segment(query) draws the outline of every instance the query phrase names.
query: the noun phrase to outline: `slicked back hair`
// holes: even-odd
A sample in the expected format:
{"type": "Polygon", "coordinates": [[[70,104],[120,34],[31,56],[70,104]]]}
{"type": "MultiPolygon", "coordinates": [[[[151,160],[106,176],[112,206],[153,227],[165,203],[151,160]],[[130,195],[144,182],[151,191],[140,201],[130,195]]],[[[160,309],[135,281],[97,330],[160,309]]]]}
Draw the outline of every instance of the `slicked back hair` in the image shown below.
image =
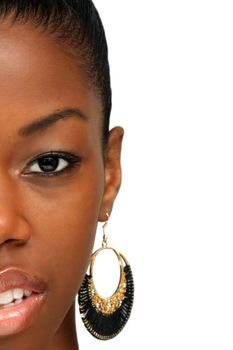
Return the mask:
{"type": "Polygon", "coordinates": [[[55,39],[58,43],[65,44],[77,58],[77,63],[81,65],[85,72],[88,81],[100,96],[102,104],[103,116],[103,144],[106,144],[109,128],[109,120],[111,111],[112,103],[110,76],[108,57],[108,49],[103,25],[99,15],[92,1],[90,0],[0,0],[0,22],[7,17],[12,18],[12,25],[17,22],[22,23],[31,23],[36,27],[41,28],[43,32],[53,35],[55,39]]]}

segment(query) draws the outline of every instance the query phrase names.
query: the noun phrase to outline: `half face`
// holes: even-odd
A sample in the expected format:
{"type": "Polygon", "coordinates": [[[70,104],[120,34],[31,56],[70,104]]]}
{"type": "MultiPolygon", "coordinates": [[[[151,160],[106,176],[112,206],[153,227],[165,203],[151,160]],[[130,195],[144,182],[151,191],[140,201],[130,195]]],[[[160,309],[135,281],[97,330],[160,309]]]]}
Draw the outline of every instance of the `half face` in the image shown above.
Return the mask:
{"type": "MultiPolygon", "coordinates": [[[[63,325],[65,317],[71,308],[87,268],[93,244],[97,221],[106,219],[105,212],[109,212],[120,185],[120,146],[123,132],[121,128],[116,128],[111,131],[105,157],[102,148],[102,121],[101,102],[93,91],[87,88],[83,75],[76,65],[52,39],[41,34],[28,24],[17,24],[11,27],[5,22],[0,24],[0,189],[0,292],[20,286],[9,281],[15,273],[1,274],[3,270],[20,269],[44,282],[45,292],[39,310],[25,320],[12,321],[10,326],[1,318],[2,308],[0,304],[0,349],[43,349],[63,325]]],[[[21,287],[27,289],[22,280],[16,276],[21,287]]],[[[4,308],[4,312],[8,312],[11,308],[4,308]]],[[[22,303],[29,303],[26,298],[22,303]]]]}

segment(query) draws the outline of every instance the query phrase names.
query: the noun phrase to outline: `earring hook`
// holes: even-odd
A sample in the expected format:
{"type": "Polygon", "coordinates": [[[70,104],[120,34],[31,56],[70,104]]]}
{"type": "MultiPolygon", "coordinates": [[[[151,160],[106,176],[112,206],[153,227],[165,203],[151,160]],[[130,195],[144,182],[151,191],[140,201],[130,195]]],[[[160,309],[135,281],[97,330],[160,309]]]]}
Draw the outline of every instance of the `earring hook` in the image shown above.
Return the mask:
{"type": "Polygon", "coordinates": [[[103,225],[102,227],[103,229],[103,239],[102,246],[103,248],[107,247],[108,243],[108,237],[106,233],[106,229],[108,224],[109,216],[108,212],[106,212],[107,219],[103,225]]]}

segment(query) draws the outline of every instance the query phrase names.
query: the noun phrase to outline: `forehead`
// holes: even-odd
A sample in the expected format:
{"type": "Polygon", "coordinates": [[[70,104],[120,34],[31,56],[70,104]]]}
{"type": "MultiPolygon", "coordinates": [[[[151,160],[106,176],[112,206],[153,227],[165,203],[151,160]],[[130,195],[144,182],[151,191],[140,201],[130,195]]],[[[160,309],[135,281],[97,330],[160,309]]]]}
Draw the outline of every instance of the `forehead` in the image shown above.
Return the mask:
{"type": "Polygon", "coordinates": [[[101,118],[101,109],[100,102],[94,91],[86,86],[84,74],[75,60],[65,53],[65,48],[57,44],[54,39],[36,29],[28,23],[24,24],[17,24],[10,26],[6,21],[0,23],[0,126],[6,118],[9,126],[12,121],[14,125],[30,122],[34,116],[43,115],[52,111],[66,107],[77,107],[85,113],[92,121],[95,125],[97,120],[101,118]]]}

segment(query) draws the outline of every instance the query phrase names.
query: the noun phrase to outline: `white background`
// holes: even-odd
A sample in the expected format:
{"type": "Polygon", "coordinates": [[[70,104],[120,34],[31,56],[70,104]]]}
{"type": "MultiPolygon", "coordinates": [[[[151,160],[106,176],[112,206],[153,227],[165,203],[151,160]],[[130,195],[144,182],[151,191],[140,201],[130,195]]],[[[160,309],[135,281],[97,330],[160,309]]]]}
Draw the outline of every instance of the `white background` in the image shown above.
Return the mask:
{"type": "MultiPolygon", "coordinates": [[[[232,238],[233,180],[233,122],[233,10],[232,1],[197,0],[193,1],[155,0],[94,0],[104,24],[108,40],[112,79],[113,97],[112,126],[121,125],[126,129],[122,156],[123,174],[123,183],[110,220],[108,230],[111,244],[123,252],[131,264],[135,281],[135,302],[131,318],[123,331],[115,339],[105,342],[96,340],[86,331],[77,314],[77,328],[81,350],[128,349],[182,350],[233,349],[233,242],[232,238]]],[[[101,229],[97,232],[96,247],[101,244],[101,229]]]]}

